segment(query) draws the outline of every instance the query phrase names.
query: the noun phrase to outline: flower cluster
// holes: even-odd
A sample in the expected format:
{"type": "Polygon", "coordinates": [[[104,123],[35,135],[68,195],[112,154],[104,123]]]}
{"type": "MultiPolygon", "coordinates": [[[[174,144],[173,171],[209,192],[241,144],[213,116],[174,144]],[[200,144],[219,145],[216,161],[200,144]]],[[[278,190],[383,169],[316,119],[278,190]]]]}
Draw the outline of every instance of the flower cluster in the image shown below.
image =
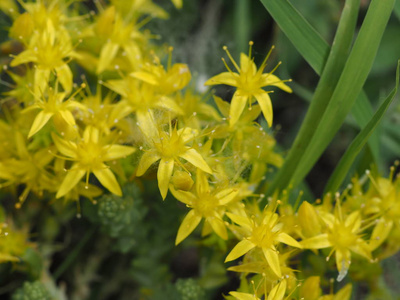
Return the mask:
{"type": "MultiPolygon", "coordinates": [[[[21,43],[22,52],[12,57],[6,70],[13,84],[2,103],[0,125],[0,186],[18,194],[18,209],[31,194],[54,202],[61,198],[67,202],[86,198],[96,202],[107,191],[117,196],[122,196],[122,186],[129,181],[157,180],[159,192],[163,200],[170,194],[189,209],[178,230],[175,243],[180,244],[202,224],[201,236],[213,235],[232,247],[224,262],[241,259],[243,263],[229,266],[228,270],[241,273],[241,287],[226,298],[243,300],[254,299],[350,299],[352,286],[347,285],[335,294],[322,296],[320,284],[322,275],[308,274],[298,257],[322,254],[328,262],[334,254],[338,281],[343,280],[351,269],[353,257],[359,264],[375,262],[391,255],[400,248],[400,178],[394,178],[394,167],[389,179],[368,173],[363,179],[354,178],[352,185],[341,194],[328,194],[321,200],[291,204],[287,191],[269,198],[266,206],[260,204],[265,196],[255,193],[270,167],[280,167],[284,159],[275,150],[275,138],[257,120],[263,117],[270,128],[273,122],[273,111],[270,95],[275,87],[290,93],[291,88],[274,74],[277,67],[265,71],[272,48],[258,69],[252,56],[252,41],[248,55],[241,53],[239,66],[225,46],[225,50],[234,67],[233,71],[223,59],[227,71],[213,77],[204,84],[209,85],[224,84],[236,88],[232,98],[224,100],[216,96],[210,99],[190,87],[191,73],[187,64],[172,62],[172,47],[157,47],[152,40],[155,36],[142,28],[149,18],[165,17],[166,13],[150,0],[134,1],[112,1],[108,8],[96,1],[98,13],[88,12],[84,7],[57,0],[25,3],[21,1],[24,12],[15,15],[9,36],[21,43]],[[363,186],[369,177],[369,187],[365,190],[363,186]]],[[[0,237],[2,260],[15,261],[27,246],[25,234],[21,241],[10,242],[14,235],[0,237]]],[[[176,8],[182,5],[181,1],[175,0],[176,8]]]]}

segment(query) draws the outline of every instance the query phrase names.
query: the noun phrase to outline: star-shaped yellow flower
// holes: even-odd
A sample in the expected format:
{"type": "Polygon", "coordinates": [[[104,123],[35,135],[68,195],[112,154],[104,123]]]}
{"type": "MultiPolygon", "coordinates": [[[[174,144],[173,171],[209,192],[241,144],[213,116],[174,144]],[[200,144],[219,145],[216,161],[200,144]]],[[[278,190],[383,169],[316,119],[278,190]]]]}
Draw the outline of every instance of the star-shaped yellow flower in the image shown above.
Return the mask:
{"type": "Polygon", "coordinates": [[[283,83],[290,80],[282,80],[272,74],[276,68],[269,73],[263,73],[267,63],[271,50],[268,54],[258,70],[251,56],[251,48],[254,42],[249,42],[250,48],[248,56],[241,52],[240,61],[240,68],[225,46],[224,49],[237,71],[237,73],[231,70],[223,59],[225,65],[229,72],[224,72],[209,79],[204,85],[212,85],[223,84],[236,87],[237,89],[232,98],[230,112],[230,126],[233,126],[237,122],[247,103],[251,106],[255,99],[259,104],[263,114],[269,125],[272,126],[273,114],[271,100],[269,96],[270,92],[261,89],[266,86],[275,86],[287,92],[292,92],[291,88],[283,83]]]}
{"type": "Polygon", "coordinates": [[[265,257],[273,272],[280,278],[282,275],[278,251],[276,247],[280,242],[294,247],[301,248],[303,247],[293,238],[284,232],[282,230],[283,225],[280,221],[278,214],[276,214],[274,210],[268,207],[263,212],[261,218],[258,218],[228,213],[227,214],[230,219],[241,227],[245,233],[246,237],[235,246],[226,258],[225,262],[234,260],[240,257],[256,247],[261,249],[265,257]]]}
{"type": "Polygon", "coordinates": [[[346,217],[343,216],[341,206],[338,200],[336,205],[334,215],[326,212],[320,211],[320,214],[327,227],[327,232],[307,239],[302,241],[301,244],[305,249],[320,249],[332,247],[331,254],[335,253],[336,263],[339,274],[337,280],[340,281],[346,276],[351,262],[351,252],[356,253],[372,261],[371,251],[370,247],[362,237],[360,233],[363,229],[361,226],[362,222],[360,211],[354,211],[346,217]]]}
{"type": "Polygon", "coordinates": [[[238,194],[239,190],[234,188],[216,189],[212,190],[209,185],[206,175],[198,169],[196,179],[196,193],[193,193],[181,190],[176,190],[172,185],[170,188],[172,193],[176,199],[186,204],[191,209],[182,222],[177,234],[176,243],[177,245],[193,232],[203,218],[205,219],[207,225],[210,225],[213,231],[223,239],[227,239],[228,237],[226,227],[222,218],[225,212],[225,206],[233,200],[238,194]]]}
{"type": "Polygon", "coordinates": [[[84,131],[82,140],[78,143],[65,140],[53,133],[52,138],[59,152],[67,157],[67,160],[76,161],[69,170],[60,187],[55,198],[60,198],[69,192],[82,178],[86,173],[86,182],[88,182],[89,173],[93,173],[103,186],[107,188],[111,192],[121,197],[122,193],[120,187],[114,175],[107,165],[104,164],[105,161],[110,161],[130,155],[135,151],[135,148],[127,146],[111,144],[103,145],[101,142],[101,137],[99,129],[88,125],[84,131]]]}
{"type": "Polygon", "coordinates": [[[200,154],[193,148],[187,145],[197,135],[197,131],[191,128],[187,127],[177,130],[177,128],[172,129],[170,124],[170,130],[167,132],[163,130],[159,130],[158,135],[153,135],[150,139],[151,149],[145,151],[139,163],[136,175],[138,176],[142,176],[152,164],[160,160],[157,175],[159,189],[164,200],[168,192],[169,183],[171,179],[175,163],[182,165],[180,158],[182,158],[203,171],[207,173],[212,173],[211,169],[200,154]]]}

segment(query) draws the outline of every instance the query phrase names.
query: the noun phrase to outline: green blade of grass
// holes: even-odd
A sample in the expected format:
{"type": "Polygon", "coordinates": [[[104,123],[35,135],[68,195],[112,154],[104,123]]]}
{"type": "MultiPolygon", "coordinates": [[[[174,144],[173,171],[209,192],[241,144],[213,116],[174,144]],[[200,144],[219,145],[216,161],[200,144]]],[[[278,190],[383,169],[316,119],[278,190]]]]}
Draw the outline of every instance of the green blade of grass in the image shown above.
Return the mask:
{"type": "Polygon", "coordinates": [[[394,88],[385,100],[381,105],[373,117],[364,128],[357,136],[350,145],[346,152],[342,157],[330,178],[325,188],[325,192],[335,192],[338,190],[355,159],[366,143],[368,139],[371,135],[382,119],[385,113],[392,102],[397,92],[399,81],[399,74],[400,60],[398,63],[396,75],[396,83],[394,88]]]}
{"type": "Polygon", "coordinates": [[[247,51],[249,40],[250,42],[251,22],[250,7],[251,1],[236,0],[235,5],[234,17],[235,21],[234,23],[235,29],[235,40],[238,47],[239,52],[245,52],[247,51]]]}
{"type": "Polygon", "coordinates": [[[292,183],[295,187],[307,174],[332,140],[342,124],[346,116],[350,111],[358,95],[361,91],[372,66],[373,61],[376,55],[380,42],[393,8],[394,0],[373,0],[370,5],[368,11],[341,76],[330,101],[313,136],[311,141],[292,178],[292,183]]]}
{"type": "Polygon", "coordinates": [[[400,1],[398,0],[397,0],[394,7],[394,13],[399,20],[400,20],[400,1]]]}
{"type": "MultiPolygon", "coordinates": [[[[285,0],[260,0],[281,29],[303,57],[315,71],[319,75],[321,74],[329,54],[330,48],[328,44],[297,10],[293,7],[289,1],[285,0]]],[[[352,110],[353,115],[360,128],[364,127],[373,114],[373,110],[366,94],[362,90],[352,110]]],[[[368,142],[368,144],[374,156],[375,161],[379,161],[379,140],[378,135],[374,132],[368,142]]]]}
{"type": "MultiPolygon", "coordinates": [[[[283,166],[278,172],[274,180],[269,187],[267,193],[269,196],[275,189],[282,190],[287,187],[291,179],[291,176],[299,163],[306,150],[308,144],[309,144],[333,93],[337,82],[344,67],[349,50],[350,49],[358,14],[359,0],[347,0],[341,17],[335,38],[334,45],[331,50],[316,90],[305,118],[283,166]]],[[[298,35],[304,35],[315,41],[323,41],[321,37],[313,30],[311,26],[295,26],[295,22],[302,22],[302,17],[289,5],[286,10],[277,15],[280,23],[285,21],[281,18],[287,18],[291,20],[293,27],[300,31],[298,35]],[[284,17],[281,13],[289,13],[284,17]]],[[[309,56],[310,60],[310,64],[316,67],[317,72],[321,72],[325,54],[320,54],[324,51],[322,46],[314,56],[309,56]]],[[[308,47],[309,41],[296,38],[297,45],[306,52],[311,51],[308,47]]],[[[267,8],[272,2],[279,6],[282,3],[289,3],[285,1],[280,2],[263,0],[262,1],[267,8]]],[[[325,43],[317,42],[320,45],[326,45],[328,51],[329,49],[325,43]]]]}

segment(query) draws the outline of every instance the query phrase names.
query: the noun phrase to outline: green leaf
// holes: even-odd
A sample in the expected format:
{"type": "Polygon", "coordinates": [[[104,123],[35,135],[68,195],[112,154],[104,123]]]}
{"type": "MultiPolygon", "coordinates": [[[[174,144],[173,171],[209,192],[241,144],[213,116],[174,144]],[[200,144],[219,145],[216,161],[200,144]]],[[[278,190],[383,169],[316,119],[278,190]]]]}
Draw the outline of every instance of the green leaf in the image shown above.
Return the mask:
{"type": "Polygon", "coordinates": [[[391,14],[393,8],[394,0],[373,0],[370,5],[367,14],[341,76],[330,101],[313,136],[311,141],[294,174],[292,182],[295,187],[303,179],[318,159],[329,144],[341,126],[346,116],[350,111],[360,92],[370,71],[380,43],[385,28],[391,14]]]}
{"type": "Polygon", "coordinates": [[[394,12],[397,18],[400,20],[400,1],[398,0],[397,0],[394,7],[394,12]]]}
{"type": "Polygon", "coordinates": [[[399,74],[400,60],[398,63],[396,75],[396,83],[395,87],[381,105],[373,117],[364,128],[357,136],[353,141],[345,153],[342,157],[330,178],[325,188],[325,192],[336,192],[339,188],[355,159],[364,146],[368,140],[372,133],[376,128],[382,119],[385,113],[392,102],[397,92],[398,87],[399,83],[399,74]]]}
{"type": "Polygon", "coordinates": [[[234,21],[235,31],[235,40],[238,47],[239,52],[246,52],[248,45],[249,40],[250,42],[251,22],[250,7],[251,1],[236,0],[235,7],[234,15],[235,23],[234,21]]]}
{"type": "MultiPolygon", "coordinates": [[[[292,146],[284,165],[280,170],[266,193],[271,194],[275,189],[282,190],[289,185],[293,172],[300,162],[327,107],[346,62],[346,58],[350,49],[358,15],[359,0],[347,0],[339,24],[333,45],[312,100],[309,109],[298,134],[292,146]]],[[[311,66],[320,74],[325,60],[325,51],[330,50],[327,45],[311,26],[302,26],[308,24],[294,8],[286,1],[279,1],[261,0],[268,9],[272,9],[276,13],[271,16],[281,25],[289,32],[288,36],[296,46],[301,54],[306,56],[311,66]],[[309,52],[314,51],[318,49],[314,55],[308,55],[309,52]],[[298,36],[293,35],[292,30],[297,31],[298,36]],[[288,27],[286,23],[293,25],[288,27]]]]}

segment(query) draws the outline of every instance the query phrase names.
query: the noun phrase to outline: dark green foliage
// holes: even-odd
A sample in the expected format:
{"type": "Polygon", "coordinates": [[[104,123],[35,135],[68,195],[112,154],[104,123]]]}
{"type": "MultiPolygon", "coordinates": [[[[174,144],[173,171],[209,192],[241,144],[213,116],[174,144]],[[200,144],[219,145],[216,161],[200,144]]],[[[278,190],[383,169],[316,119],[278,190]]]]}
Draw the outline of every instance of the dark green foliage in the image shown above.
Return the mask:
{"type": "Polygon", "coordinates": [[[176,288],[179,293],[181,297],[181,300],[200,300],[205,299],[205,292],[193,278],[188,278],[190,279],[178,279],[176,283],[175,284],[176,288]]]}
{"type": "Polygon", "coordinates": [[[15,292],[12,296],[12,300],[48,300],[52,299],[49,293],[45,287],[42,283],[38,281],[33,281],[35,282],[25,282],[23,286],[15,292]]]}
{"type": "Polygon", "coordinates": [[[143,230],[140,229],[142,221],[147,212],[147,208],[143,205],[143,201],[139,193],[138,187],[133,183],[126,186],[123,190],[123,197],[109,194],[104,196],[99,200],[98,209],[99,222],[100,222],[102,231],[111,237],[117,239],[114,247],[118,252],[126,253],[131,250],[140,238],[143,234],[143,230]]]}

